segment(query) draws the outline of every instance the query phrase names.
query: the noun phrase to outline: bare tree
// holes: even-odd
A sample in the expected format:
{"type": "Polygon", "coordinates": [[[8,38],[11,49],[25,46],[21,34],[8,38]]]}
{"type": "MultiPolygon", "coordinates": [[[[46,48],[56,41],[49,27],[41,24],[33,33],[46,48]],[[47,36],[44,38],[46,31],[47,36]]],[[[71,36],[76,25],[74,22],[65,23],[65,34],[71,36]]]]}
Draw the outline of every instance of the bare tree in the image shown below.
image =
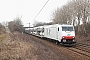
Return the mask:
{"type": "Polygon", "coordinates": [[[43,26],[45,23],[37,21],[36,22],[35,20],[33,25],[36,27],[39,26],[43,26]]]}
{"type": "Polygon", "coordinates": [[[74,16],[73,12],[73,8],[72,8],[70,3],[69,3],[66,5],[62,6],[62,8],[56,8],[58,9],[54,11],[52,15],[52,19],[55,23],[66,24],[70,24],[71,26],[73,17],[71,16],[74,16]]]}
{"type": "Polygon", "coordinates": [[[33,25],[34,25],[34,27],[47,25],[51,25],[55,23],[51,22],[47,23],[43,22],[35,21],[33,25]]]}
{"type": "Polygon", "coordinates": [[[8,26],[11,32],[18,31],[19,32],[23,32],[23,27],[21,19],[18,17],[15,19],[14,20],[14,21],[9,22],[8,26]]]}
{"type": "Polygon", "coordinates": [[[57,10],[54,11],[52,15],[53,16],[52,19],[54,23],[60,23],[61,24],[66,23],[66,18],[64,18],[65,16],[65,11],[64,13],[63,8],[59,9],[58,7],[57,10]]]}
{"type": "Polygon", "coordinates": [[[75,26],[76,25],[77,26],[77,30],[78,32],[82,31],[83,29],[84,34],[88,32],[86,30],[87,22],[89,22],[90,20],[90,0],[69,0],[69,2],[65,5],[60,8],[58,8],[54,11],[52,15],[52,19],[54,23],[67,24],[73,24],[75,26]],[[82,27],[83,27],[82,30],[81,29],[81,25],[80,27],[81,23],[83,24],[82,27]]]}
{"type": "Polygon", "coordinates": [[[85,27],[88,21],[88,18],[90,14],[90,0],[74,0],[71,2],[75,3],[72,5],[74,6],[74,10],[76,14],[76,16],[78,19],[77,18],[78,22],[78,33],[80,30],[80,26],[79,28],[80,22],[81,20],[83,24],[83,26],[84,36],[86,32],[86,28],[85,27]]]}
{"type": "Polygon", "coordinates": [[[6,33],[5,27],[0,23],[0,34],[5,33],[6,33]]]}

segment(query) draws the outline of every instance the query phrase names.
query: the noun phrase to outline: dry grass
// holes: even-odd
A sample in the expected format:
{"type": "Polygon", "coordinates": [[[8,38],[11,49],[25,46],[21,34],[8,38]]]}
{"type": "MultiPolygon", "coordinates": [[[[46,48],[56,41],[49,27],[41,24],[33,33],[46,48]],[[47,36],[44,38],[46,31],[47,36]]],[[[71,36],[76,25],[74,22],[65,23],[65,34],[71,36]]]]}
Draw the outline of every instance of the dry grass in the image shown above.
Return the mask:
{"type": "Polygon", "coordinates": [[[1,34],[0,37],[0,43],[1,45],[3,41],[7,38],[7,34],[1,34]]]}
{"type": "Polygon", "coordinates": [[[87,37],[78,35],[76,35],[76,38],[77,42],[90,45],[90,35],[89,33],[87,37]]]}
{"type": "Polygon", "coordinates": [[[31,49],[33,49],[33,45],[32,45],[29,43],[22,40],[21,38],[25,38],[22,36],[22,34],[15,33],[15,34],[10,33],[8,37],[7,36],[8,35],[2,35],[1,38],[3,42],[1,42],[2,44],[0,46],[0,60],[36,60],[35,55],[34,57],[31,49]],[[3,37],[7,37],[6,39],[3,37]],[[4,41],[4,39],[5,39],[5,40],[4,41]],[[20,41],[20,39],[21,39],[21,40],[20,41]]]}

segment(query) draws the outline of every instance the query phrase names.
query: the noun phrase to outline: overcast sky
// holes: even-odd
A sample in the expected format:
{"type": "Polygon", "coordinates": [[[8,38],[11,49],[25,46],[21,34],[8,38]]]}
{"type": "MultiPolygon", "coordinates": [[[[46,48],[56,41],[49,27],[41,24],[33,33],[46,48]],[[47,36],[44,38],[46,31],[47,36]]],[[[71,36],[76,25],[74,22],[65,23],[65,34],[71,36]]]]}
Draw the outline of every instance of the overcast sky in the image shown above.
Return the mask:
{"type": "Polygon", "coordinates": [[[60,7],[65,4],[66,4],[68,0],[49,0],[49,1],[42,11],[41,12],[35,19],[35,17],[44,5],[45,4],[47,0],[0,0],[0,23],[2,23],[4,21],[11,21],[15,19],[16,17],[20,17],[22,21],[25,26],[28,26],[27,22],[28,24],[30,21],[31,25],[32,25],[35,20],[41,22],[50,22],[51,20],[52,12],[56,10],[58,6],[59,7],[60,7]]]}

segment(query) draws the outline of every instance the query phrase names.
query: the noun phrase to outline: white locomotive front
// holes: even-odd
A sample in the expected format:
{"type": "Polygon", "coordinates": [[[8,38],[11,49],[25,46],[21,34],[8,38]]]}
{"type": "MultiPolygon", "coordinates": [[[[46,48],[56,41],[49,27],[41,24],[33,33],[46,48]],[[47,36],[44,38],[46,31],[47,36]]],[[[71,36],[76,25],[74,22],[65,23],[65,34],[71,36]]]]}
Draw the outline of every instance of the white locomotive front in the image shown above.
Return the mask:
{"type": "Polygon", "coordinates": [[[56,24],[54,25],[44,26],[44,36],[45,38],[49,38],[55,40],[57,42],[59,42],[65,44],[72,44],[76,43],[75,37],[75,33],[74,28],[72,25],[64,25],[56,24]]]}
{"type": "Polygon", "coordinates": [[[62,27],[62,31],[61,34],[62,32],[61,37],[61,42],[64,43],[69,44],[76,43],[75,34],[74,27],[71,25],[64,26],[66,25],[60,27],[62,27]]]}

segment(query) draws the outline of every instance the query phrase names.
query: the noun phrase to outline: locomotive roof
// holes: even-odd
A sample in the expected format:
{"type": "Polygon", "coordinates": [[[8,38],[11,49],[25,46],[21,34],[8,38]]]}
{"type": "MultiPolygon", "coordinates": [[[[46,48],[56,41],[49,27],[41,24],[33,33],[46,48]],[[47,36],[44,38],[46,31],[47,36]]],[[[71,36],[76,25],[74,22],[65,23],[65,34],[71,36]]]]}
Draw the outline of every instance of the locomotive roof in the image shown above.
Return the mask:
{"type": "Polygon", "coordinates": [[[47,25],[43,26],[47,28],[48,27],[55,27],[66,26],[74,26],[72,25],[65,25],[55,24],[53,25],[47,25]]]}

